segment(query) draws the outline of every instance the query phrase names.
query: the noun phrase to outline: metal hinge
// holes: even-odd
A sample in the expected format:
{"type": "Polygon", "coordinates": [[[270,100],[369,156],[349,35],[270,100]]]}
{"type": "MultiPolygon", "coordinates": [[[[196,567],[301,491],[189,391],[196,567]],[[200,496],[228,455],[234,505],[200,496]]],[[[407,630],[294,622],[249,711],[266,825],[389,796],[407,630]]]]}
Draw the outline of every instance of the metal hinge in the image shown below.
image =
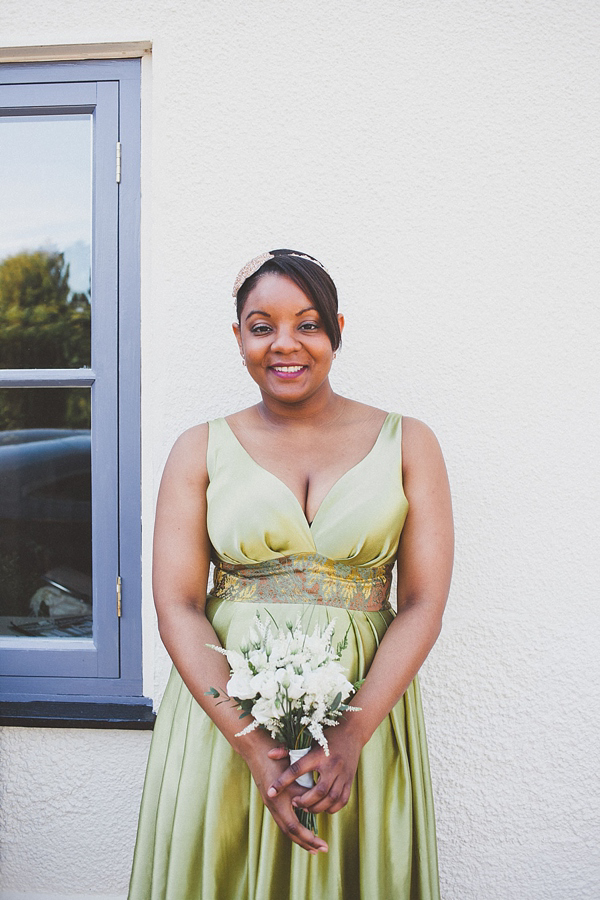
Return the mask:
{"type": "Polygon", "coordinates": [[[121,142],[116,142],[116,182],[119,183],[121,182],[121,142]]]}
{"type": "Polygon", "coordinates": [[[117,612],[117,616],[120,618],[122,614],[122,581],[121,576],[117,576],[116,585],[117,612]]]}

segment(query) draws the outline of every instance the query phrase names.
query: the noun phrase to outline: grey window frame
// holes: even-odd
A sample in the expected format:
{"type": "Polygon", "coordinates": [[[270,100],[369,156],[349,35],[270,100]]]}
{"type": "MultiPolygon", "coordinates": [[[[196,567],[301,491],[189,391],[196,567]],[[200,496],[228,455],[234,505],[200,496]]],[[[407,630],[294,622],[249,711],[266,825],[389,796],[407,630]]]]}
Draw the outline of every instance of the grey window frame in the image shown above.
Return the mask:
{"type": "MultiPolygon", "coordinates": [[[[95,727],[152,727],[151,703],[142,693],[140,430],[140,167],[141,158],[140,59],[106,59],[42,63],[0,64],[0,85],[7,86],[5,97],[17,96],[16,85],[28,85],[33,95],[44,96],[44,85],[65,85],[74,96],[79,90],[81,109],[94,86],[98,97],[110,94],[117,104],[117,132],[94,155],[95,206],[107,202],[106,194],[115,191],[115,228],[105,218],[93,240],[94,277],[103,281],[103,303],[112,305],[111,309],[104,308],[94,326],[92,370],[0,370],[0,386],[83,386],[96,383],[93,378],[114,378],[114,386],[100,392],[102,409],[98,412],[110,432],[114,423],[114,446],[103,446],[101,430],[92,423],[92,467],[94,482],[93,505],[103,503],[103,491],[114,505],[114,515],[105,516],[93,534],[93,543],[106,542],[113,548],[106,556],[113,571],[95,571],[94,618],[107,623],[102,639],[106,643],[83,675],[81,661],[77,665],[78,673],[71,676],[67,654],[78,654],[67,647],[60,651],[65,663],[55,656],[60,673],[42,661],[46,649],[27,640],[15,649],[22,663],[15,670],[12,659],[0,677],[0,722],[7,724],[82,724],[95,727]],[[116,141],[122,152],[121,179],[116,180],[116,141]],[[122,580],[121,616],[117,615],[117,575],[122,580]],[[110,456],[110,463],[103,467],[103,455],[110,456]]],[[[50,91],[49,107],[37,104],[37,113],[55,109],[50,91]]]]}

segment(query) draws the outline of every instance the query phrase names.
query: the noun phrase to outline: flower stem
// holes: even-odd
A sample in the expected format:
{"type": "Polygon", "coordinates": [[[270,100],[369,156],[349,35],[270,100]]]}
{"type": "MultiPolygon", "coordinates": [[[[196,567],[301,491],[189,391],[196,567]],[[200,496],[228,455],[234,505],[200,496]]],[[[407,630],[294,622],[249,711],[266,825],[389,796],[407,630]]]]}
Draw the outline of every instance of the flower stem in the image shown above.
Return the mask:
{"type": "Polygon", "coordinates": [[[296,815],[301,824],[305,827],[310,830],[316,835],[318,835],[318,829],[316,816],[315,814],[303,809],[296,809],[296,815]]]}

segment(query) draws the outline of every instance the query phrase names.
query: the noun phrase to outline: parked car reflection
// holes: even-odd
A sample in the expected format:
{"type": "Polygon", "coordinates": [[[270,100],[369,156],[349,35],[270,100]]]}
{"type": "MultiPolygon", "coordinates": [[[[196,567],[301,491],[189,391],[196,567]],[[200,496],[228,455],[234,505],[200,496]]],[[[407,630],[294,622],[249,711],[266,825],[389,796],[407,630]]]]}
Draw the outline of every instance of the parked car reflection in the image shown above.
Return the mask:
{"type": "Polygon", "coordinates": [[[52,636],[72,636],[91,635],[91,462],[90,431],[83,429],[23,429],[0,432],[0,632],[52,636]]]}

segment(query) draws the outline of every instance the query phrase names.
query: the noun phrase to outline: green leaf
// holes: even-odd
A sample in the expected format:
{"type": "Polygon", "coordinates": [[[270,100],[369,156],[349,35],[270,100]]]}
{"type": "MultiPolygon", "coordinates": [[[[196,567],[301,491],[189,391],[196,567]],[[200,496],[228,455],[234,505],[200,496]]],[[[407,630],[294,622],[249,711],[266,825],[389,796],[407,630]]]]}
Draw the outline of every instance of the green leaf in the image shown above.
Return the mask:
{"type": "Polygon", "coordinates": [[[334,699],[334,700],[330,708],[330,711],[335,711],[338,707],[340,704],[342,699],[342,695],[340,691],[334,699]]]}
{"type": "Polygon", "coordinates": [[[215,699],[221,696],[219,691],[216,688],[212,687],[207,691],[203,693],[208,696],[210,696],[209,695],[214,697],[215,699]]]}
{"type": "Polygon", "coordinates": [[[351,613],[348,626],[344,636],[343,640],[337,644],[336,649],[336,654],[338,658],[341,657],[342,653],[348,646],[348,636],[353,623],[354,616],[351,613]]]}

